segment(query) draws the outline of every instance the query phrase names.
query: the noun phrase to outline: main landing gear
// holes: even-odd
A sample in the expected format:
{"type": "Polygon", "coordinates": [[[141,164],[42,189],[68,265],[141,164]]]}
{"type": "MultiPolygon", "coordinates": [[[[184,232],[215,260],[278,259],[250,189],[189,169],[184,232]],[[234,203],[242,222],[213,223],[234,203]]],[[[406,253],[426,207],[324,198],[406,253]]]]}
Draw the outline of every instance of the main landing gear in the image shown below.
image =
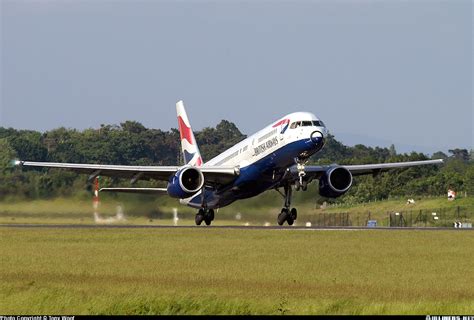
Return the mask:
{"type": "Polygon", "coordinates": [[[212,209],[207,209],[207,205],[205,197],[205,188],[203,187],[201,191],[201,207],[195,217],[195,224],[199,226],[204,221],[207,226],[209,226],[214,219],[214,210],[212,209]]]}
{"type": "Polygon", "coordinates": [[[196,225],[202,225],[200,224],[204,221],[206,225],[208,225],[209,226],[214,219],[214,210],[212,209],[199,209],[199,210],[195,217],[195,221],[196,225]]]}
{"type": "Polygon", "coordinates": [[[290,211],[292,190],[291,185],[286,185],[284,188],[284,192],[285,192],[284,196],[285,200],[284,206],[281,210],[281,212],[278,216],[277,221],[280,226],[284,224],[285,221],[291,226],[297,218],[297,212],[296,208],[292,208],[290,211]]]}

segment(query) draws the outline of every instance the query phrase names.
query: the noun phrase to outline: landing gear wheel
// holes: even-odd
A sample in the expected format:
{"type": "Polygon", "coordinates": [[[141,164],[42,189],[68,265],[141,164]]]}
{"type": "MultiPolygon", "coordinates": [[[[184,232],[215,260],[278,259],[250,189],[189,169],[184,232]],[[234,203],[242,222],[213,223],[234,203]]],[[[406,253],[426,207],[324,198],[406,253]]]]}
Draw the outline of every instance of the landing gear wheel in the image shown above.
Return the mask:
{"type": "MultiPolygon", "coordinates": [[[[297,211],[295,207],[290,210],[292,193],[293,187],[292,189],[293,182],[288,182],[287,184],[283,185],[284,189],[284,194],[280,192],[278,188],[276,189],[285,199],[283,207],[280,214],[279,214],[277,219],[278,225],[282,226],[286,220],[291,227],[297,218],[297,211]]],[[[303,190],[306,190],[308,181],[303,180],[303,176],[301,174],[298,180],[294,181],[295,189],[304,188],[303,190]]]]}
{"type": "Polygon", "coordinates": [[[205,223],[205,224],[209,226],[214,219],[214,210],[212,209],[204,211],[205,213],[203,215],[203,219],[205,223]]]}
{"type": "Polygon", "coordinates": [[[284,208],[283,207],[280,214],[279,214],[277,219],[278,225],[282,226],[287,219],[288,217],[288,209],[284,208]]]}
{"type": "Polygon", "coordinates": [[[295,191],[299,191],[301,187],[301,185],[298,179],[296,182],[295,180],[295,191]]]}
{"type": "Polygon", "coordinates": [[[306,191],[307,189],[308,182],[307,181],[303,181],[302,185],[301,186],[302,191],[306,191]]]}
{"type": "Polygon", "coordinates": [[[297,210],[296,208],[292,208],[290,212],[290,216],[292,220],[296,220],[297,218],[297,210]]]}
{"type": "Polygon", "coordinates": [[[195,217],[195,222],[197,226],[201,225],[201,224],[204,219],[204,214],[201,213],[201,211],[200,209],[198,213],[197,213],[195,217]]]}

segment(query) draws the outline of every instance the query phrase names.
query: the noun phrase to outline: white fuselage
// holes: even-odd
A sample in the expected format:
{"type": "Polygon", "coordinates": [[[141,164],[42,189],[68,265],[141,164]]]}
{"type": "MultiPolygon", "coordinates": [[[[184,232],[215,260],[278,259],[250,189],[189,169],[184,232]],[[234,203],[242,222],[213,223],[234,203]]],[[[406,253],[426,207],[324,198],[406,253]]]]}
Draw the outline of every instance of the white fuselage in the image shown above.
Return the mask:
{"type": "Polygon", "coordinates": [[[312,133],[316,130],[321,132],[325,137],[328,131],[324,125],[317,126],[313,125],[299,126],[292,129],[292,123],[307,121],[320,121],[314,114],[306,112],[295,112],[287,115],[262,129],[205,163],[204,166],[223,166],[227,167],[236,166],[242,168],[246,167],[267,156],[288,144],[304,139],[309,139],[312,133]],[[286,130],[282,133],[285,126],[287,126],[286,130]]]}
{"type": "MultiPolygon", "coordinates": [[[[296,158],[306,159],[312,154],[318,151],[324,143],[324,138],[327,134],[327,130],[323,122],[317,118],[314,114],[305,112],[298,112],[289,114],[250,136],[204,164],[203,167],[209,166],[218,167],[235,167],[240,169],[240,175],[233,183],[224,190],[205,190],[206,202],[209,208],[217,208],[227,205],[236,200],[251,197],[274,187],[283,176],[283,172],[289,167],[295,164],[296,158]]],[[[200,191],[189,198],[181,199],[180,203],[197,208],[201,207],[202,196],[200,191]]]]}

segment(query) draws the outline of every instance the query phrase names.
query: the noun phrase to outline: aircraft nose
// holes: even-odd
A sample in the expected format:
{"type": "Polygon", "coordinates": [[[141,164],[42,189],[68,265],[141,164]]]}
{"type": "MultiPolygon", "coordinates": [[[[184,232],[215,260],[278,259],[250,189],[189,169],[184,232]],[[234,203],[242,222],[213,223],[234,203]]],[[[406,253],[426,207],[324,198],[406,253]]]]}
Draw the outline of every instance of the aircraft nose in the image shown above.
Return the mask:
{"type": "Polygon", "coordinates": [[[310,141],[314,143],[316,148],[320,149],[324,144],[324,135],[319,131],[313,131],[310,136],[310,141]]]}
{"type": "Polygon", "coordinates": [[[323,134],[319,131],[313,131],[310,136],[311,141],[315,143],[320,143],[324,138],[323,134]]]}

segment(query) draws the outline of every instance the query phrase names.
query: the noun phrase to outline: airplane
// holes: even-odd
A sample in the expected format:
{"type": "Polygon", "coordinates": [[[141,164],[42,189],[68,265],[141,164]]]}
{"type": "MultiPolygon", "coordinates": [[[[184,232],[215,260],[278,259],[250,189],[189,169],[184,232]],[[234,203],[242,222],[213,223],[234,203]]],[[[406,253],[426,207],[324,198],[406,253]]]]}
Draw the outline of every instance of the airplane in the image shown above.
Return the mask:
{"type": "Polygon", "coordinates": [[[319,180],[319,194],[324,197],[335,198],[344,194],[351,188],[354,176],[369,174],[375,175],[390,169],[424,165],[442,164],[443,159],[391,163],[352,165],[307,165],[308,159],[323,148],[328,132],[325,123],[310,112],[296,112],[284,116],[215,157],[206,162],[202,160],[182,99],[176,105],[182,152],[185,164],[178,166],[138,166],[37,162],[16,160],[16,164],[21,166],[55,168],[71,170],[83,174],[89,174],[89,182],[100,176],[104,176],[130,179],[132,184],[139,180],[159,180],[167,182],[167,188],[102,188],[99,192],[114,192],[137,193],[161,195],[165,194],[178,199],[182,204],[198,209],[195,218],[196,225],[211,224],[215,217],[215,210],[229,205],[237,200],[249,198],[273,189],[279,192],[283,197],[283,206],[277,217],[278,225],[292,225],[297,218],[297,209],[291,206],[291,202],[293,190],[306,190],[309,183],[315,180],[319,180]]]}

